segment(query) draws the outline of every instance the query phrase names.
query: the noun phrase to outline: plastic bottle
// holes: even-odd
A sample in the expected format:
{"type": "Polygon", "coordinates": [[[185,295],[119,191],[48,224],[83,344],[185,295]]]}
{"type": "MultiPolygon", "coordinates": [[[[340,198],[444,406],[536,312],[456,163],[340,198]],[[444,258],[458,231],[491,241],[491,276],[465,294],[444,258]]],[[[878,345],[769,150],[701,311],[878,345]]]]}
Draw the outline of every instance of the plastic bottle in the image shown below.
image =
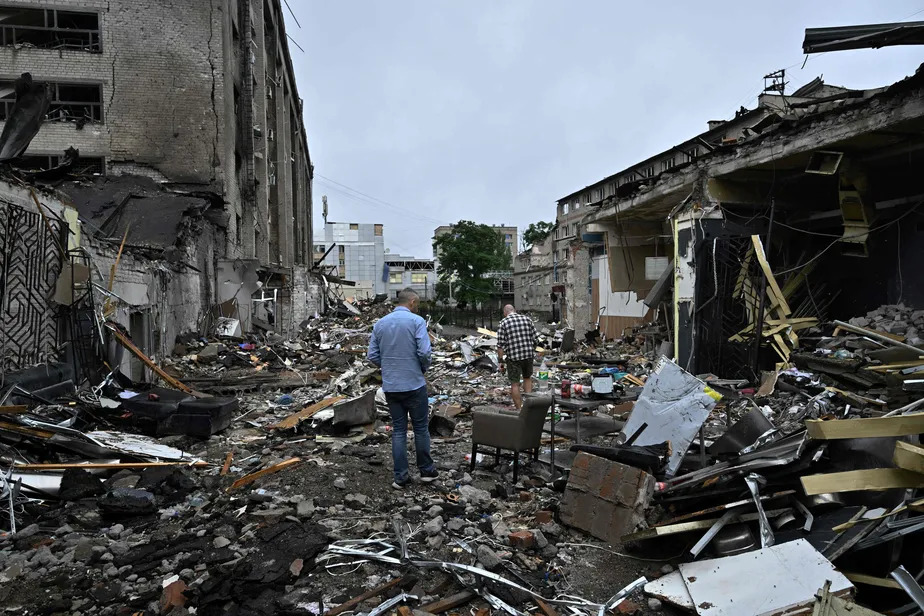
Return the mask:
{"type": "Polygon", "coordinates": [[[543,359],[537,373],[537,391],[543,392],[547,390],[549,385],[549,373],[548,368],[544,359],[543,359]]]}

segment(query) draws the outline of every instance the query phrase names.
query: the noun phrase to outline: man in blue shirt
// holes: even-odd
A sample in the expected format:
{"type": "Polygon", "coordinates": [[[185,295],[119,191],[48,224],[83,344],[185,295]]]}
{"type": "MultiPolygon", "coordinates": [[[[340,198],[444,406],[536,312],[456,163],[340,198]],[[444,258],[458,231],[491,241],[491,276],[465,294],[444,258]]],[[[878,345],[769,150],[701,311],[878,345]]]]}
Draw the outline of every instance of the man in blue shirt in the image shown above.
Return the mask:
{"type": "Polygon", "coordinates": [[[429,407],[427,390],[424,375],[430,364],[431,356],[431,344],[424,319],[417,315],[420,297],[412,288],[406,288],[398,294],[398,306],[388,315],[379,320],[373,328],[367,355],[368,360],[381,368],[383,388],[392,418],[392,450],[394,465],[394,488],[402,489],[410,483],[407,449],[408,416],[412,423],[415,439],[416,461],[422,482],[431,482],[438,478],[438,474],[430,453],[430,439],[428,425],[429,407]]]}

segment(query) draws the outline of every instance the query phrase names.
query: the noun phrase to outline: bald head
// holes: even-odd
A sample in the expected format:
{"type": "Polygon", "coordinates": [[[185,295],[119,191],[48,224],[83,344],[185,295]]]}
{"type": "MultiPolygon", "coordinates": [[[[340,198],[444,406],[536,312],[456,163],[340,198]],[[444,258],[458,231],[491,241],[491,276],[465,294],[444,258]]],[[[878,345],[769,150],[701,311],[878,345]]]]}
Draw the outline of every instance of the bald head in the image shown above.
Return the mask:
{"type": "Polygon", "coordinates": [[[516,311],[513,305],[509,304],[508,304],[504,306],[503,310],[504,316],[508,316],[516,311]]]}

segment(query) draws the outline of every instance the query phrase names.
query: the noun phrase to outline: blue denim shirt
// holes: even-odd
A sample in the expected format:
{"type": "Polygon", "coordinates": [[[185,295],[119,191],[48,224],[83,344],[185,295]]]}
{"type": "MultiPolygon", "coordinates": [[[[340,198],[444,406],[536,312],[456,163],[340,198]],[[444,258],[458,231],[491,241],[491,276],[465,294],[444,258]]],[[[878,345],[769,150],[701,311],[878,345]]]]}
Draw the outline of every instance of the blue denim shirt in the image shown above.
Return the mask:
{"type": "Polygon", "coordinates": [[[380,319],[374,326],[367,354],[368,360],[381,368],[384,392],[403,392],[416,390],[427,385],[423,374],[429,368],[431,357],[431,346],[425,320],[403,306],[398,306],[393,312],[380,319]]]}

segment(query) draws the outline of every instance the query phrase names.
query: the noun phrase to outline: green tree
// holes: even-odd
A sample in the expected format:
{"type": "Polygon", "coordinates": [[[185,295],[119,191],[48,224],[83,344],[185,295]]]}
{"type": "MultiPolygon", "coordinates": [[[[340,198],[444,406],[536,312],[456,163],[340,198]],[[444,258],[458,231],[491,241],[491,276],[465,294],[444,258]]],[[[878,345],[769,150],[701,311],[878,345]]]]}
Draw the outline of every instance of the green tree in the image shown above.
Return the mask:
{"type": "Polygon", "coordinates": [[[522,236],[523,238],[524,245],[528,248],[543,241],[550,235],[554,228],[554,223],[542,221],[530,224],[522,236]]]}
{"type": "Polygon", "coordinates": [[[450,289],[454,298],[461,303],[476,303],[489,298],[495,292],[494,281],[484,276],[493,271],[511,270],[512,264],[511,257],[501,236],[490,226],[463,220],[453,225],[450,232],[438,237],[434,244],[439,252],[439,283],[436,288],[439,299],[448,298],[450,289]]]}

